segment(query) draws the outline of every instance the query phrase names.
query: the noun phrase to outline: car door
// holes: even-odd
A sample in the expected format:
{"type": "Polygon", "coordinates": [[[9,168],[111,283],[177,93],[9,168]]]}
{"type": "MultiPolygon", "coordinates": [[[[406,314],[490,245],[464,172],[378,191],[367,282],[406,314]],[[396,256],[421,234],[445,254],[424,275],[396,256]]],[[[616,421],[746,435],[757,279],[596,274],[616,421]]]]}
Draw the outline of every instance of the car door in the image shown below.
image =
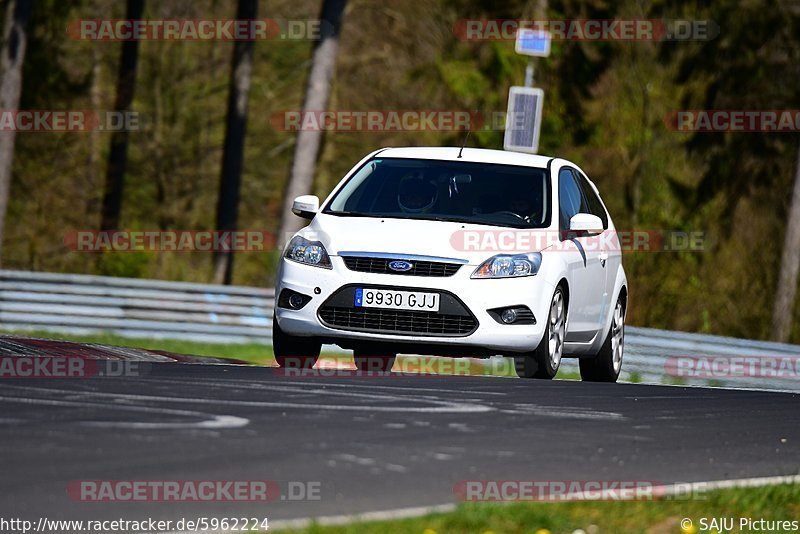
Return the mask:
{"type": "Polygon", "coordinates": [[[571,218],[578,213],[591,213],[588,203],[580,186],[576,173],[572,168],[565,166],[560,169],[558,177],[559,185],[559,227],[561,232],[562,248],[567,266],[570,291],[568,329],[565,341],[572,343],[590,343],[597,333],[600,322],[599,313],[605,286],[605,272],[597,237],[570,233],[569,228],[571,218]]]}
{"type": "Polygon", "coordinates": [[[592,239],[599,253],[599,264],[602,269],[598,279],[598,286],[602,288],[598,301],[592,303],[590,312],[597,321],[597,328],[600,329],[603,325],[603,320],[607,315],[610,304],[610,298],[616,279],[617,266],[621,263],[621,253],[618,247],[609,246],[616,242],[616,236],[608,235],[613,231],[609,227],[609,216],[597,192],[584,174],[577,170],[573,169],[576,179],[586,201],[589,212],[600,218],[603,224],[603,232],[592,239]]]}

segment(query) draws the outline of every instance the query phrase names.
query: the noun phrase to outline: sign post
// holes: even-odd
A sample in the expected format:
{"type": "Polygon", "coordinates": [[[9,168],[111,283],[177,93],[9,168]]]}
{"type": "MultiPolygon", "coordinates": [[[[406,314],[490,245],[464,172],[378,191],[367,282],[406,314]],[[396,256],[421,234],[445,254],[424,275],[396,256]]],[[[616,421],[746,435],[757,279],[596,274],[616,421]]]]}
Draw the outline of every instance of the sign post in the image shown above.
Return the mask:
{"type": "MultiPolygon", "coordinates": [[[[537,153],[538,147],[544,93],[542,89],[533,87],[534,75],[533,59],[526,67],[525,86],[512,86],[509,91],[504,140],[504,150],[537,153]]],[[[551,36],[548,32],[526,28],[520,28],[516,34],[515,51],[520,54],[532,57],[546,57],[550,54],[551,42],[551,36]]]]}

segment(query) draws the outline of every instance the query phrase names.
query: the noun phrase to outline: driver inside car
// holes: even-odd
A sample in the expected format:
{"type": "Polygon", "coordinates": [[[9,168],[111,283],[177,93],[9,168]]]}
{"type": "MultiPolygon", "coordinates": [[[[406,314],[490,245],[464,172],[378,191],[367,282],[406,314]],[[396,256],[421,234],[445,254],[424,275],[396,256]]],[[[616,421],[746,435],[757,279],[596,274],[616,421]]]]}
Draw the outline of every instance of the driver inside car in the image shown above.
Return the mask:
{"type": "Polygon", "coordinates": [[[538,195],[536,188],[532,188],[513,195],[509,195],[511,198],[508,210],[527,222],[539,222],[542,214],[540,210],[541,204],[541,199],[536,200],[538,195]]]}
{"type": "Polygon", "coordinates": [[[403,177],[399,182],[397,201],[402,212],[413,214],[421,214],[430,212],[433,207],[436,203],[438,198],[438,190],[435,184],[425,180],[421,173],[417,175],[413,174],[409,174],[403,177]]]}

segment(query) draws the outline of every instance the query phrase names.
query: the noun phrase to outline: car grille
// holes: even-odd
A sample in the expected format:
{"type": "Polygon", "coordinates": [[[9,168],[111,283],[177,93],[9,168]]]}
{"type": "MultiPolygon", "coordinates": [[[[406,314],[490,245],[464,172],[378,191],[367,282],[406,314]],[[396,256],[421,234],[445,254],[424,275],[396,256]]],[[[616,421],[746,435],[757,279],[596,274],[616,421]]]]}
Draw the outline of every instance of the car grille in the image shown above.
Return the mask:
{"type": "Polygon", "coordinates": [[[327,306],[322,306],[319,311],[319,317],[327,325],[337,328],[375,332],[441,336],[464,336],[473,332],[477,327],[477,320],[470,315],[451,315],[432,312],[405,310],[395,310],[372,308],[358,308],[327,306]]]}
{"type": "Polygon", "coordinates": [[[403,258],[380,258],[366,257],[346,256],[344,259],[346,266],[353,271],[384,274],[437,277],[447,277],[452,276],[460,269],[461,264],[457,263],[453,263],[429,261],[416,261],[408,260],[412,265],[411,269],[407,271],[394,271],[389,268],[389,263],[396,260],[400,260],[403,258]]]}

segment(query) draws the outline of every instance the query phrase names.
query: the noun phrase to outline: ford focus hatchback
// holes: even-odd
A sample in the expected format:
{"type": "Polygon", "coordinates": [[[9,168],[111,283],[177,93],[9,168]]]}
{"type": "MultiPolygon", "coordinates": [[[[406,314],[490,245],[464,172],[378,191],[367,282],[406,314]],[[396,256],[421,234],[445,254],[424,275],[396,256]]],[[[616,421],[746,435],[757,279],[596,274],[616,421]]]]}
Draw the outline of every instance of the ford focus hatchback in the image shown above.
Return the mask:
{"type": "Polygon", "coordinates": [[[374,152],[355,165],[320,206],[319,198],[305,195],[294,200],[292,211],[312,222],[290,239],[283,253],[277,280],[273,340],[276,359],[282,367],[313,367],[324,343],[332,343],[353,351],[358,369],[389,371],[398,353],[465,357],[512,356],[520,377],[551,379],[556,375],[563,357],[578,358],[583,380],[616,382],[621,370],[628,291],[616,230],[595,186],[577,165],[563,159],[501,151],[464,148],[389,148],[374,152]]]}

